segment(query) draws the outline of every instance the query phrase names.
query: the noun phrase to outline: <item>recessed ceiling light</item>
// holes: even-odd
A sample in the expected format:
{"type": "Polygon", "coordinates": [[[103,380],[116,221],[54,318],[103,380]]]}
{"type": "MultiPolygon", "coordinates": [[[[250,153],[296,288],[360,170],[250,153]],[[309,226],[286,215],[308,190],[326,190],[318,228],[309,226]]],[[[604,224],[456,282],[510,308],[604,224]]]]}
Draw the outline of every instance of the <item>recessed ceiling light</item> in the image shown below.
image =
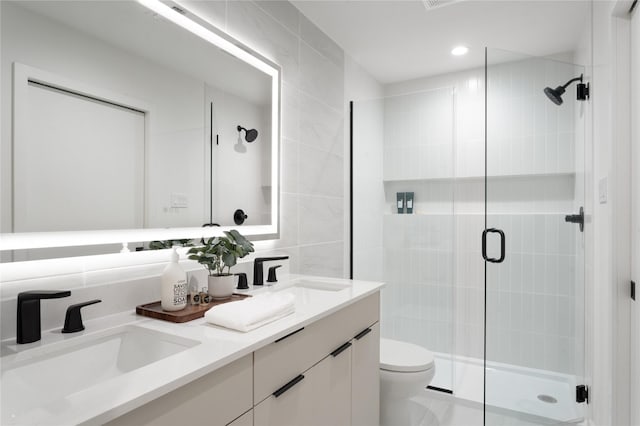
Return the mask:
{"type": "Polygon", "coordinates": [[[469,50],[468,47],[460,45],[455,47],[451,50],[451,54],[455,56],[460,56],[465,55],[468,51],[469,50]]]}

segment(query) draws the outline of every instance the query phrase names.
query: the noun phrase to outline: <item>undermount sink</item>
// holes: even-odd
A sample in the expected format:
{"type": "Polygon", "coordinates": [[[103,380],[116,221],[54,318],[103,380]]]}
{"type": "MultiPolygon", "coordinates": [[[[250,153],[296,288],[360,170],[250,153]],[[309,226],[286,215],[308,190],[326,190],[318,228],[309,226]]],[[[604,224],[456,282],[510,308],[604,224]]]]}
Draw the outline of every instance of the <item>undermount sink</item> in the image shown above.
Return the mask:
{"type": "Polygon", "coordinates": [[[183,351],[201,342],[132,325],[128,325],[115,328],[95,335],[81,336],[61,342],[2,357],[1,381],[3,390],[1,394],[2,418],[1,424],[20,423],[19,419],[20,415],[34,409],[55,410],[57,405],[63,403],[66,396],[127,373],[183,351]]]}
{"type": "Polygon", "coordinates": [[[335,292],[343,290],[349,288],[350,286],[349,284],[341,283],[337,283],[326,281],[317,281],[305,280],[301,280],[294,283],[294,286],[308,289],[324,291],[335,292]]]}

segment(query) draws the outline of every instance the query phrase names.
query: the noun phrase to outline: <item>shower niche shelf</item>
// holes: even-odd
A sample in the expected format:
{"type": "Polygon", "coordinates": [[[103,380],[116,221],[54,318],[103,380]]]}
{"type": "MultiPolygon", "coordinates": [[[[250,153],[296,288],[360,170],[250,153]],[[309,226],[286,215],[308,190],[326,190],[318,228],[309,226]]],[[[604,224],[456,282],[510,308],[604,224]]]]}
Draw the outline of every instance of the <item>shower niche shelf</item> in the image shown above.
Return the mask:
{"type": "MultiPolygon", "coordinates": [[[[406,178],[390,179],[383,179],[384,184],[390,184],[408,182],[406,183],[435,182],[445,182],[454,181],[459,182],[484,180],[485,176],[483,175],[478,175],[474,176],[441,177],[406,178]]],[[[540,173],[518,174],[487,175],[487,178],[492,180],[505,179],[549,178],[562,178],[566,177],[570,178],[575,177],[576,173],[574,172],[556,172],[552,173],[540,173]]]]}

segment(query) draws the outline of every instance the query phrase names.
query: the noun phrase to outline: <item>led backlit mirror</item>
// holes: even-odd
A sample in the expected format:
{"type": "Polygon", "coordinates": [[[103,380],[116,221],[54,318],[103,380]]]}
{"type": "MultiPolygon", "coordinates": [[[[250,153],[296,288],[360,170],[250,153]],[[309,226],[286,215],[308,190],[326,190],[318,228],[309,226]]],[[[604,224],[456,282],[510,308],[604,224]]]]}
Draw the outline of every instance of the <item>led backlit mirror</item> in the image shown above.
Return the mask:
{"type": "Polygon", "coordinates": [[[280,123],[280,67],[215,28],[177,4],[148,0],[132,1],[5,1],[1,2],[2,80],[2,203],[0,248],[5,261],[109,252],[128,241],[131,249],[148,241],[206,237],[234,227],[254,239],[277,238],[279,217],[278,170],[280,123]]]}

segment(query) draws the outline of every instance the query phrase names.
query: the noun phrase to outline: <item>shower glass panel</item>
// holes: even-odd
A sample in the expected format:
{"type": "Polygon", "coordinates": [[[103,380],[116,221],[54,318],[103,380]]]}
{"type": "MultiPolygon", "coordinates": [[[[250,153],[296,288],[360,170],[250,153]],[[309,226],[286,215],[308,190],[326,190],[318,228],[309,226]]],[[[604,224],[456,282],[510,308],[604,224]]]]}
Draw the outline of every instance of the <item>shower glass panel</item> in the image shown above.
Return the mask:
{"type": "Polygon", "coordinates": [[[576,99],[576,81],[568,86],[561,105],[556,105],[544,93],[545,87],[555,88],[582,74],[583,66],[492,49],[488,49],[486,60],[486,111],[485,234],[486,238],[485,267],[485,425],[497,424],[500,416],[518,417],[527,424],[563,424],[575,422],[583,418],[585,403],[576,403],[576,386],[584,384],[584,234],[577,223],[565,221],[567,215],[576,215],[584,205],[585,121],[586,102],[576,99]]]}
{"type": "Polygon", "coordinates": [[[453,87],[352,103],[353,182],[353,241],[353,278],[383,281],[387,284],[381,294],[381,337],[418,344],[435,354],[436,376],[430,385],[449,392],[453,389],[454,317],[454,268],[455,258],[454,183],[455,100],[453,87]]]}

